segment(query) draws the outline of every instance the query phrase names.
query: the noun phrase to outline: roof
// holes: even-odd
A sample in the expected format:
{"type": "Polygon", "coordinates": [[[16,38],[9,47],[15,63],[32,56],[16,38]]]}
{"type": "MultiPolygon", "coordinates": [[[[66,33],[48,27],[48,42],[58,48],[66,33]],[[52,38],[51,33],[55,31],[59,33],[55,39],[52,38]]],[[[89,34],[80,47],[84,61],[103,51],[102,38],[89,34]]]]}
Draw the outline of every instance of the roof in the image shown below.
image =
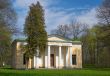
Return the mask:
{"type": "MultiPolygon", "coordinates": [[[[58,40],[54,41],[56,40],[50,40],[52,41],[48,40],[48,42],[59,42],[66,43],[67,42],[75,44],[81,44],[81,41],[72,41],[71,39],[62,37],[63,36],[57,35],[55,35],[51,34],[53,35],[48,35],[48,38],[52,37],[56,37],[64,40],[65,41],[56,41],[58,40]]],[[[26,38],[22,38],[20,39],[16,39],[12,42],[25,42],[26,40],[26,38]]]]}

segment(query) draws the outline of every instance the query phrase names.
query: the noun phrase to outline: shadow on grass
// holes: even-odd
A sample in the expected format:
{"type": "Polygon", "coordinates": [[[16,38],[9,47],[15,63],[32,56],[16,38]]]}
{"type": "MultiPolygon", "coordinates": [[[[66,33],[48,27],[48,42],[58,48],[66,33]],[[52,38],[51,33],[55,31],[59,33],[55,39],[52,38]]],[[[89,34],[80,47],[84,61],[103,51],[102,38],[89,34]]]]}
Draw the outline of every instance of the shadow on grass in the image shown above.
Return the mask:
{"type": "MultiPolygon", "coordinates": [[[[17,73],[1,73],[0,71],[0,76],[36,76],[36,74],[32,73],[34,74],[30,74],[28,73],[29,74],[17,73]]],[[[38,74],[37,76],[39,76],[38,74]]]]}
{"type": "Polygon", "coordinates": [[[101,71],[110,71],[110,68],[83,68],[83,70],[90,70],[101,71]]]}

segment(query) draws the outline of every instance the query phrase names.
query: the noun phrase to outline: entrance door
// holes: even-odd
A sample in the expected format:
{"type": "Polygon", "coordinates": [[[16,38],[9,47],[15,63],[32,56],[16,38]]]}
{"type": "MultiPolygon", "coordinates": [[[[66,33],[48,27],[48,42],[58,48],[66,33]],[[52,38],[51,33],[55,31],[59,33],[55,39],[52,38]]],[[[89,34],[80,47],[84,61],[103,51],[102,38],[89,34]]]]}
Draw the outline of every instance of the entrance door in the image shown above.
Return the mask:
{"type": "Polygon", "coordinates": [[[51,60],[50,58],[51,67],[54,67],[54,54],[51,54],[51,60]]]}

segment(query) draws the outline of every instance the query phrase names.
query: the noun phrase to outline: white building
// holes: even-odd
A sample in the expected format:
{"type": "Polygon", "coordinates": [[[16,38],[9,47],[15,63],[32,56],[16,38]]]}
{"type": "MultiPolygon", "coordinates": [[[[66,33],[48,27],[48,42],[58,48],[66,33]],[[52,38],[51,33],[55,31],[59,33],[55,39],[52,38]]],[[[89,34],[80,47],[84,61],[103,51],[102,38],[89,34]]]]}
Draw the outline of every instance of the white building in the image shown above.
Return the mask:
{"type": "MultiPolygon", "coordinates": [[[[40,51],[38,56],[34,56],[32,60],[31,58],[31,63],[29,64],[29,68],[82,68],[82,53],[81,42],[77,41],[73,41],[63,38],[59,36],[54,35],[50,35],[49,34],[48,39],[46,50],[44,50],[40,51]]],[[[13,62],[12,60],[13,64],[12,67],[17,69],[21,69],[26,68],[26,64],[25,57],[23,50],[22,51],[21,46],[25,44],[26,43],[25,40],[15,40],[12,45],[13,45],[13,62]]]]}

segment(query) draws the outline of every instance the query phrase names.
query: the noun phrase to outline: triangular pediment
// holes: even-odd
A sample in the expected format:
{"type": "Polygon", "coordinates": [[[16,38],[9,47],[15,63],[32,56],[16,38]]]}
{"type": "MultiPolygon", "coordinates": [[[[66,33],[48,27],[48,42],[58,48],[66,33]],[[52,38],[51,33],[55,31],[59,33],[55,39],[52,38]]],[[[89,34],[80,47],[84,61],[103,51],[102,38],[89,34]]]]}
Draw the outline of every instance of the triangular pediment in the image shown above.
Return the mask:
{"type": "Polygon", "coordinates": [[[49,35],[48,37],[48,41],[71,41],[67,39],[59,36],[53,35],[49,35]]]}

